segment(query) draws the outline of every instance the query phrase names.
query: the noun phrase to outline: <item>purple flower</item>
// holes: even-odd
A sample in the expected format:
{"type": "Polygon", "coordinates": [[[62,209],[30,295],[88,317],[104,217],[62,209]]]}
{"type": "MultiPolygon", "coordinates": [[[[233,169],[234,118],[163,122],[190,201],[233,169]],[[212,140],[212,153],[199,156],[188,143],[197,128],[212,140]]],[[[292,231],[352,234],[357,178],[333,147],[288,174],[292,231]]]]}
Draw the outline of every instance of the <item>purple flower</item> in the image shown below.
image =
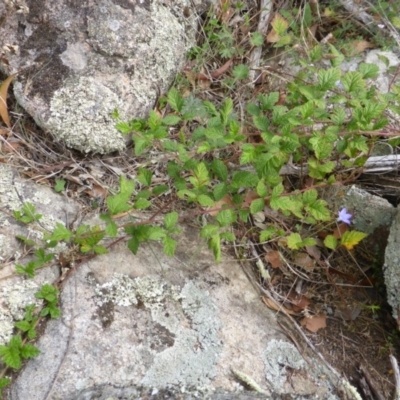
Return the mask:
{"type": "Polygon", "coordinates": [[[343,222],[347,224],[351,224],[351,220],[352,216],[350,213],[348,213],[346,208],[342,208],[338,213],[338,221],[343,222]]]}

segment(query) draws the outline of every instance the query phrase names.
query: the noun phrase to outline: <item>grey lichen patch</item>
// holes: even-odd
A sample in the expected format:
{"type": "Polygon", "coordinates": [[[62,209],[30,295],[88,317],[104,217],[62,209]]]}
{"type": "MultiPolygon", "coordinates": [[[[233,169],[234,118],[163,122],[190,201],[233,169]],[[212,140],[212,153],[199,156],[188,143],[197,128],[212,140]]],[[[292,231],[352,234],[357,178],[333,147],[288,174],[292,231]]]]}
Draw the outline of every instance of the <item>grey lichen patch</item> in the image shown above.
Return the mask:
{"type": "Polygon", "coordinates": [[[297,349],[293,344],[280,340],[273,339],[268,344],[264,354],[265,372],[266,379],[274,391],[279,393],[282,392],[283,386],[286,382],[288,378],[288,374],[287,367],[295,370],[299,370],[305,367],[306,363],[297,349]]]}
{"type": "Polygon", "coordinates": [[[17,320],[22,319],[24,315],[24,308],[29,304],[35,303],[36,305],[41,303],[35,298],[35,294],[39,288],[38,284],[31,280],[25,280],[10,286],[6,286],[2,288],[2,298],[4,303],[9,310],[13,318],[17,320]]]}
{"type": "Polygon", "coordinates": [[[50,104],[51,116],[48,121],[48,125],[55,137],[64,141],[68,146],[86,153],[90,152],[102,154],[122,150],[125,146],[124,139],[115,127],[115,122],[111,117],[112,112],[116,108],[122,111],[125,107],[121,99],[110,89],[93,77],[81,77],[77,78],[72,78],[67,81],[64,87],[55,92],[50,104]]]}
{"type": "Polygon", "coordinates": [[[154,335],[159,336],[159,340],[162,346],[154,346],[155,340],[149,341],[149,350],[155,358],[142,380],[141,384],[157,387],[176,384],[195,385],[195,386],[208,385],[216,373],[215,365],[222,348],[222,344],[218,336],[221,325],[218,315],[218,307],[208,293],[193,282],[188,282],[181,290],[177,287],[172,286],[158,277],[149,276],[141,278],[132,279],[125,275],[115,274],[113,280],[96,288],[98,306],[110,300],[121,306],[138,306],[143,305],[145,310],[149,310],[154,324],[154,335]]]}
{"type": "Polygon", "coordinates": [[[67,45],[67,49],[60,55],[60,58],[64,65],[65,65],[72,69],[73,71],[78,72],[85,69],[87,65],[87,54],[89,50],[87,45],[83,43],[74,43],[67,45]]]}
{"type": "Polygon", "coordinates": [[[0,309],[0,345],[4,345],[4,344],[8,343],[12,336],[14,328],[14,321],[10,313],[4,310],[0,309]]]}
{"type": "Polygon", "coordinates": [[[8,343],[13,333],[14,327],[14,321],[23,319],[25,312],[25,307],[30,304],[40,305],[41,301],[35,298],[35,294],[38,290],[39,286],[33,281],[27,280],[8,286],[4,286],[1,291],[2,305],[0,309],[0,344],[8,343]]]}
{"type": "Polygon", "coordinates": [[[354,216],[354,225],[357,230],[370,234],[377,228],[383,226],[389,227],[391,224],[397,212],[397,210],[386,200],[377,196],[375,196],[353,185],[347,192],[344,201],[345,205],[354,216]]]}
{"type": "MultiPolygon", "coordinates": [[[[207,291],[202,290],[194,282],[188,282],[182,290],[182,310],[184,314],[191,322],[190,328],[183,327],[181,320],[175,330],[170,324],[170,328],[176,335],[175,345],[156,356],[154,363],[147,372],[141,383],[147,385],[160,387],[172,384],[180,384],[200,386],[209,384],[216,373],[215,364],[222,349],[222,345],[219,339],[218,334],[221,324],[217,314],[217,307],[207,291]]],[[[160,324],[166,324],[165,318],[162,314],[158,316],[160,324]]]]}

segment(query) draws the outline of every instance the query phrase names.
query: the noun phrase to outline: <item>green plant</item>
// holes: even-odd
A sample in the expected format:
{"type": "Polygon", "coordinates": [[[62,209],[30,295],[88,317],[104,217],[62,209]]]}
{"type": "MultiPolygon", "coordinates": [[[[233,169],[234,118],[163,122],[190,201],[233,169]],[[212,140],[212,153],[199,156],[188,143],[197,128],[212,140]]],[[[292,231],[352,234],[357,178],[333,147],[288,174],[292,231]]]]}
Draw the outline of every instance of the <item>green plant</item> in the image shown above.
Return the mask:
{"type": "MultiPolygon", "coordinates": [[[[234,226],[247,222],[268,207],[277,214],[275,220],[266,221],[260,229],[251,230],[260,243],[279,239],[281,245],[294,252],[316,244],[316,232],[334,225],[336,211],[320,195],[321,187],[342,184],[344,170],[351,169],[355,175],[365,162],[382,128],[388,129],[387,108],[400,115],[400,86],[392,86],[390,94],[379,94],[369,83],[379,72],[375,65],[361,64],[358,71],[343,73],[339,67],[345,56],[334,46],[315,45],[309,49],[308,59],[299,61],[302,68],[285,87],[286,98],[282,99],[281,92],[272,91],[247,101],[240,113],[233,98],[226,96],[218,104],[192,95],[184,97],[178,87],[172,87],[160,101],[160,110],[151,111],[148,118],[120,121],[117,109],[112,115],[120,132],[133,138],[135,156],[143,162],[134,181],[121,176],[118,190],[107,198],[104,212],[100,216],[104,226],[80,225],[75,231],[58,222],[50,233],[42,229],[44,236],[42,245],[22,236],[17,237],[29,248],[33,259],[25,265],[17,264],[16,271],[32,279],[36,271],[54,261],[54,254],[48,250],[63,244],[80,260],[106,253],[109,247],[121,238],[126,239],[128,248],[136,255],[141,244],[150,241],[161,242],[165,253],[173,257],[176,249],[179,222],[202,215],[200,236],[206,240],[217,261],[222,258],[222,243],[236,241],[234,226]],[[311,184],[289,189],[280,171],[289,162],[301,164],[304,174],[311,184]],[[165,170],[166,180],[161,184],[154,184],[152,165],[146,160],[149,150],[168,153],[169,160],[165,170]],[[148,218],[131,217],[130,222],[118,225],[115,219],[122,214],[128,215],[136,210],[152,210],[153,200],[167,192],[173,198],[148,218]],[[178,199],[190,205],[190,212],[180,214],[169,207],[178,199]],[[325,57],[331,59],[331,67],[314,66],[325,57]],[[290,225],[276,223],[281,219],[296,221],[290,225]],[[105,239],[115,240],[106,246],[105,239]]],[[[20,368],[22,361],[38,354],[38,349],[25,341],[35,339],[37,322],[44,317],[59,318],[58,287],[45,284],[35,296],[45,302],[41,310],[33,305],[26,308],[25,319],[14,324],[18,332],[6,346],[0,346],[0,357],[9,368],[20,368]]],[[[203,62],[208,56],[226,58],[243,55],[244,47],[238,44],[231,28],[216,18],[209,16],[204,44],[193,49],[188,56],[203,62]]],[[[286,46],[312,26],[316,16],[307,4],[303,9],[294,11],[275,19],[272,25],[275,47],[286,46]],[[299,17],[302,23],[296,26],[299,17]]],[[[327,251],[333,252],[341,245],[350,249],[365,237],[364,233],[352,230],[344,233],[339,241],[332,233],[326,236],[324,242],[327,251]]],[[[38,222],[42,217],[29,202],[13,213],[15,219],[25,224],[38,222]]],[[[231,89],[249,77],[249,67],[239,63],[225,79],[225,87],[231,89]]],[[[263,36],[253,32],[247,41],[252,46],[262,46],[263,36]]],[[[55,191],[64,191],[66,181],[57,180],[55,191]]],[[[268,279],[268,271],[259,262],[258,267],[263,278],[268,279]]],[[[0,389],[10,382],[7,378],[0,378],[0,389]]],[[[393,132],[392,145],[398,143],[397,132],[393,132]]]]}
{"type": "Polygon", "coordinates": [[[0,374],[0,398],[2,395],[2,390],[10,383],[10,379],[3,376],[9,367],[15,370],[20,369],[23,361],[35,357],[40,354],[40,350],[35,346],[27,341],[35,339],[37,335],[36,327],[41,318],[48,315],[52,318],[58,318],[60,314],[60,310],[57,306],[58,302],[58,289],[51,285],[45,283],[35,295],[38,299],[43,299],[45,304],[40,312],[37,306],[33,304],[29,305],[25,308],[25,315],[23,320],[15,322],[15,328],[18,332],[12,336],[7,345],[0,345],[0,359],[6,366],[0,374]]]}

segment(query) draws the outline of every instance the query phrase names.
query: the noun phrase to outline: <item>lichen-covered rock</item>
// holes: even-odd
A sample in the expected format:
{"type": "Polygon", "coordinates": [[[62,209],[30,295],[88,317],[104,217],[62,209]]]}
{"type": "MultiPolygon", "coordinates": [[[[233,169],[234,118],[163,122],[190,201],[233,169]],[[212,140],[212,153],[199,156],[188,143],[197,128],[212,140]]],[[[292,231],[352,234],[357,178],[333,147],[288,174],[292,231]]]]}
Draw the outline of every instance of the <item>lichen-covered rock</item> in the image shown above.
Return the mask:
{"type": "Polygon", "coordinates": [[[397,214],[392,224],[388,240],[388,243],[385,254],[385,264],[383,268],[388,302],[392,308],[392,315],[397,321],[400,330],[400,272],[399,268],[400,262],[400,254],[399,250],[400,238],[400,214],[397,209],[397,214]]]}
{"type": "Polygon", "coordinates": [[[68,1],[64,0],[27,0],[16,2],[0,2],[0,37],[6,38],[0,59],[0,69],[8,75],[19,71],[14,84],[14,92],[18,101],[34,118],[38,124],[71,147],[84,152],[107,153],[125,148],[125,140],[115,128],[115,122],[111,116],[113,110],[118,109],[121,119],[126,120],[145,116],[154,103],[159,92],[167,89],[184,62],[186,52],[194,43],[196,24],[196,12],[184,13],[184,9],[203,6],[209,2],[202,0],[176,0],[172,1],[152,0],[133,1],[129,0],[68,1]]]}
{"type": "Polygon", "coordinates": [[[228,257],[225,262],[216,265],[209,251],[200,245],[197,239],[197,232],[187,229],[180,239],[180,248],[175,259],[166,257],[157,245],[144,246],[135,257],[123,244],[110,253],[79,267],[66,282],[61,295],[62,319],[50,321],[38,344],[42,354],[30,361],[14,383],[8,396],[10,400],[25,398],[32,400],[54,399],[133,398],[210,399],[261,398],[243,393],[245,383],[235,376],[240,373],[246,380],[255,382],[265,397],[280,399],[287,395],[300,399],[304,396],[325,399],[338,399],[332,393],[333,387],[329,379],[321,380],[317,377],[325,374],[326,370],[316,361],[312,370],[293,344],[286,341],[276,322],[274,313],[265,307],[237,263],[228,257]],[[170,397],[157,397],[157,393],[170,394],[170,397]]]}
{"type": "Polygon", "coordinates": [[[44,233],[52,230],[57,222],[64,224],[67,220],[71,222],[77,217],[79,206],[65,197],[56,193],[47,187],[40,186],[29,180],[24,179],[18,176],[18,172],[3,164],[0,164],[0,202],[2,206],[0,212],[0,294],[0,345],[7,343],[14,332],[14,322],[23,319],[25,313],[24,308],[31,303],[37,305],[41,303],[34,295],[43,283],[52,283],[58,276],[59,269],[55,266],[38,271],[34,279],[27,280],[21,276],[15,274],[15,263],[25,265],[27,261],[26,250],[20,241],[15,236],[22,236],[39,243],[44,233]],[[36,213],[42,215],[41,220],[26,225],[17,221],[12,217],[13,211],[20,210],[25,202],[29,202],[35,206],[36,213]]]}

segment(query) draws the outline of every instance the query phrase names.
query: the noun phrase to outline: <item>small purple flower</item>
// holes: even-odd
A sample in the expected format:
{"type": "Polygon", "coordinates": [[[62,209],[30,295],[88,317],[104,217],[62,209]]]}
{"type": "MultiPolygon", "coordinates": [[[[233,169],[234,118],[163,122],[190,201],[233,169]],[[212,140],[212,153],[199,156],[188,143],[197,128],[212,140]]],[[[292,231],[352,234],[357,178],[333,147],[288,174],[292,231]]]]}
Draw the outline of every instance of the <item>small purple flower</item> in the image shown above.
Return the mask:
{"type": "Polygon", "coordinates": [[[348,213],[346,208],[342,208],[338,213],[338,221],[345,223],[350,225],[351,223],[352,214],[348,213]]]}

